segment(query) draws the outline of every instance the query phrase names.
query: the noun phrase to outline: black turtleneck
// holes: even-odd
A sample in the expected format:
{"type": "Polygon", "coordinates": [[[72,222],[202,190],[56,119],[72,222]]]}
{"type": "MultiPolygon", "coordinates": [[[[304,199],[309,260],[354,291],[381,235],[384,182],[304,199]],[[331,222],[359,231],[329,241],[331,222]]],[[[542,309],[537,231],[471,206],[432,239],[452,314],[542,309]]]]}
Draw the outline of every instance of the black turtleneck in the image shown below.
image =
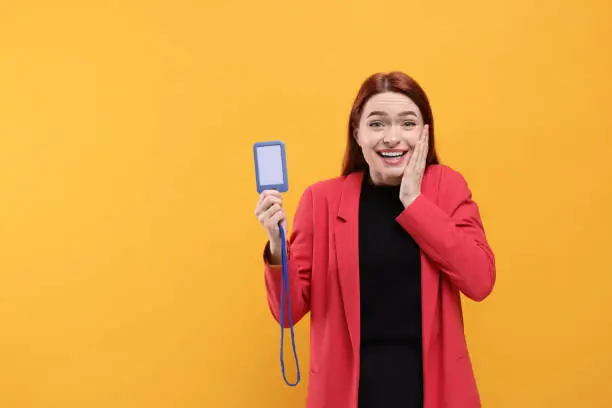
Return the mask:
{"type": "Polygon", "coordinates": [[[374,186],[366,174],[362,187],[359,214],[359,250],[361,317],[361,364],[359,394],[359,408],[423,408],[421,333],[421,312],[420,249],[412,238],[395,219],[405,209],[399,198],[399,186],[374,186]]]}

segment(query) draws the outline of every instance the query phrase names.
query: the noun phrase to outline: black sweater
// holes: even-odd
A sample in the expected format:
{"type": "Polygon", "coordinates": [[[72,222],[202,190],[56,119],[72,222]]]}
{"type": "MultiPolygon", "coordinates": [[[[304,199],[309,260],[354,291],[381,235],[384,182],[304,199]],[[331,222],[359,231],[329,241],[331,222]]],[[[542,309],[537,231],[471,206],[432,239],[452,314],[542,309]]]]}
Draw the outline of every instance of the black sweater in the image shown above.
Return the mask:
{"type": "Polygon", "coordinates": [[[366,175],[362,187],[359,216],[359,250],[361,317],[361,364],[359,394],[359,408],[423,408],[422,374],[420,249],[412,238],[394,219],[405,209],[399,198],[399,187],[374,186],[366,175]]]}

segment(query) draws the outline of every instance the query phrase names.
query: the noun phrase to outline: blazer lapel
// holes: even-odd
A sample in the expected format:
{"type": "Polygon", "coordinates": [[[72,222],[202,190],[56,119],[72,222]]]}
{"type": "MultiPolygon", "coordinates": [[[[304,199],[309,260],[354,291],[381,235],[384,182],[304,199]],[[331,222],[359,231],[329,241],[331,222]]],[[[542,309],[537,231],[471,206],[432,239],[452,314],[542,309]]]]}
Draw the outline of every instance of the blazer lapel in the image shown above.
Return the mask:
{"type": "Polygon", "coordinates": [[[343,305],[354,356],[359,356],[360,340],[360,298],[359,275],[359,229],[358,225],[359,213],[359,202],[363,172],[349,174],[345,180],[341,194],[338,213],[335,226],[335,240],[337,251],[338,273],[343,305]]]}
{"type": "MultiPolygon", "coordinates": [[[[421,250],[421,282],[422,304],[422,320],[423,342],[423,350],[425,354],[428,350],[432,339],[435,315],[438,298],[440,279],[440,274],[426,255],[421,250]]],[[[421,191],[424,196],[436,203],[436,193],[435,184],[430,172],[426,171],[422,180],[421,191]]]]}

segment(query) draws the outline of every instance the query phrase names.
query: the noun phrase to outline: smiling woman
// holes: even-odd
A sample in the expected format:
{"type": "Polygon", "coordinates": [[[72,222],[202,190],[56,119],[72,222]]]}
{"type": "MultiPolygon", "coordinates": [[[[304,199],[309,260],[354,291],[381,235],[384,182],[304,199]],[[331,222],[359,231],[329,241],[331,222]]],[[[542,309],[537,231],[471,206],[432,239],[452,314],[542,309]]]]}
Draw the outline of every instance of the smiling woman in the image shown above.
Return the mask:
{"type": "MultiPolygon", "coordinates": [[[[347,146],[342,176],[313,184],[304,192],[295,214],[294,225],[287,247],[292,320],[297,323],[306,313],[311,312],[311,371],[308,394],[308,407],[363,408],[401,407],[408,408],[478,408],[481,404],[463,329],[460,294],[479,302],[492,292],[496,275],[494,255],[487,241],[477,206],[463,177],[449,167],[439,164],[434,145],[433,117],[425,91],[405,73],[376,74],[366,79],[359,91],[350,114],[347,146]]],[[[255,211],[269,238],[263,253],[269,307],[275,319],[279,322],[281,285],[280,256],[281,241],[275,226],[286,220],[280,192],[263,191],[255,211]]]]}
{"type": "MultiPolygon", "coordinates": [[[[407,152],[413,150],[422,131],[427,125],[429,140],[426,164],[439,164],[434,142],[434,123],[431,107],[425,92],[419,84],[411,77],[399,72],[393,72],[388,74],[379,73],[371,76],[363,84],[356,98],[350,114],[347,147],[342,174],[347,175],[356,171],[364,171],[369,165],[376,169],[376,161],[367,161],[370,152],[368,143],[397,143],[399,150],[407,152]],[[358,130],[361,131],[362,143],[359,139],[358,130]],[[362,150],[365,143],[366,149],[362,150]]],[[[391,163],[405,166],[409,157],[396,163],[391,163]]],[[[403,167],[394,169],[395,180],[403,167]]],[[[384,147],[380,147],[380,152],[385,151],[384,147]]],[[[381,175],[388,174],[384,171],[381,175]]]]}

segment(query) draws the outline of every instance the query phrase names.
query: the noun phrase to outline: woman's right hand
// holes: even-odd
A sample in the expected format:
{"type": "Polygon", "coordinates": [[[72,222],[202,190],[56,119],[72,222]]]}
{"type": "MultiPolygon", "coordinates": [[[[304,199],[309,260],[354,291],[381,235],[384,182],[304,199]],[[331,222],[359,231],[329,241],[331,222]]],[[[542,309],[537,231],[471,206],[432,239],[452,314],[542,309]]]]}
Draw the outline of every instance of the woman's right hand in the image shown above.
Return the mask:
{"type": "Polygon", "coordinates": [[[282,206],[283,200],[281,193],[275,190],[264,190],[261,194],[255,210],[255,214],[266,231],[270,242],[270,250],[273,261],[280,259],[281,242],[280,241],[280,233],[278,224],[282,222],[282,226],[285,232],[287,231],[287,222],[285,213],[282,206]]]}

